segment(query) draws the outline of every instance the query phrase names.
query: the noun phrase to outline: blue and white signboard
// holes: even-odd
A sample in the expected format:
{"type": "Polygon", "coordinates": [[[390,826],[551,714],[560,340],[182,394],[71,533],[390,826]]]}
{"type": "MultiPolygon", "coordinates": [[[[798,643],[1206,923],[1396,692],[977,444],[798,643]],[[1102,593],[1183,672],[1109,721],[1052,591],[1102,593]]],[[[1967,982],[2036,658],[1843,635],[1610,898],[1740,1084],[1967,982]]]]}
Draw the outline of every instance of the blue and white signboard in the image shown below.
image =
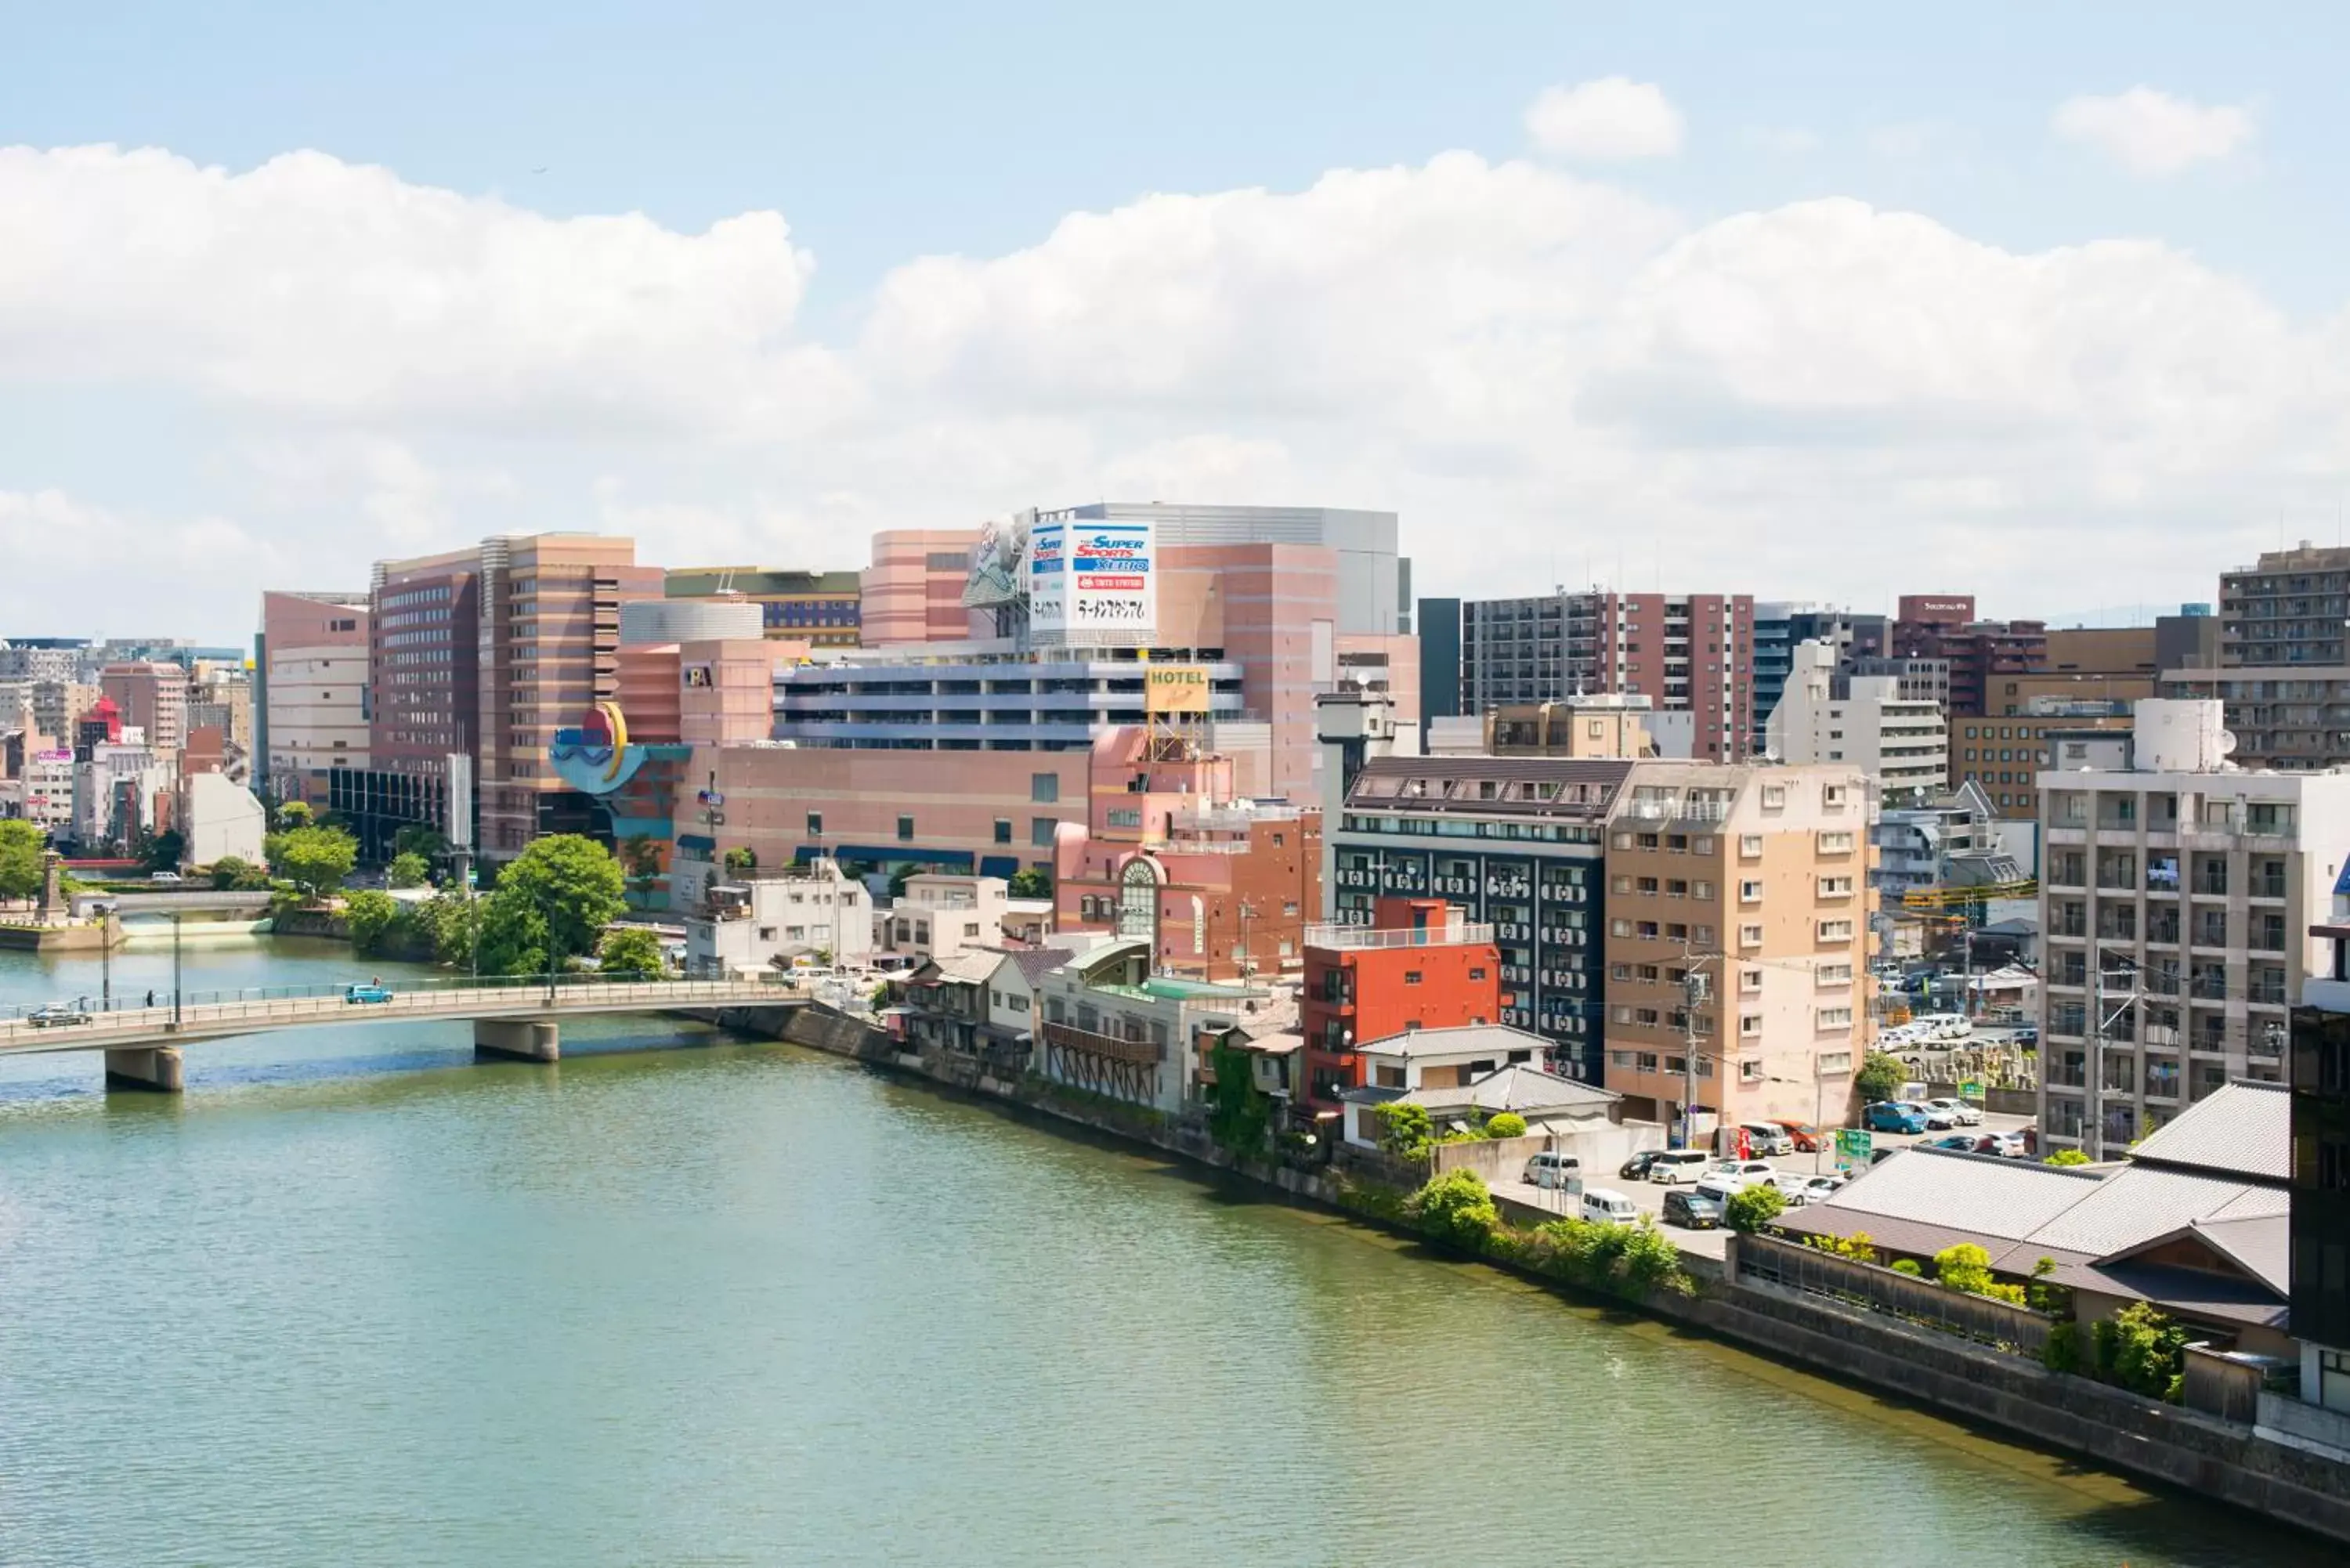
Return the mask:
{"type": "Polygon", "coordinates": [[[1035,522],[1028,542],[1029,620],[1032,638],[1038,645],[1150,645],[1156,637],[1156,600],[1151,522],[1068,519],[1035,522]]]}

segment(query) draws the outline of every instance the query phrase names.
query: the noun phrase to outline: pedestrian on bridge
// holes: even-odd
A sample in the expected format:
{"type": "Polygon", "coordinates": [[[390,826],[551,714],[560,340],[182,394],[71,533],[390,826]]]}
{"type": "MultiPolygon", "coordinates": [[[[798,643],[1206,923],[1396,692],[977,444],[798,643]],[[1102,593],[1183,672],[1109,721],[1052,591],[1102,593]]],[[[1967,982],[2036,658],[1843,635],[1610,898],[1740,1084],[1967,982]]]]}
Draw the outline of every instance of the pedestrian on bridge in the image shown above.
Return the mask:
{"type": "Polygon", "coordinates": [[[151,988],[146,994],[146,1007],[151,1010],[155,1005],[155,992],[151,988]]]}

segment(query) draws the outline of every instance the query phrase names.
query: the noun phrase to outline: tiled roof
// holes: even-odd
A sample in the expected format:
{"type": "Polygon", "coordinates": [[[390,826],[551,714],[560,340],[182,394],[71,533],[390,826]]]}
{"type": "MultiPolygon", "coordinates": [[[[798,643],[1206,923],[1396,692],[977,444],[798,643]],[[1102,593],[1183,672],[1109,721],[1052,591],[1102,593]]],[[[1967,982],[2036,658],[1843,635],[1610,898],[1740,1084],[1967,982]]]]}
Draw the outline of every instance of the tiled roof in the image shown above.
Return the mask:
{"type": "Polygon", "coordinates": [[[1066,948],[1039,947],[1004,950],[1020,971],[1024,981],[1032,986],[1045,975],[1068,962],[1073,954],[1066,948]]]}
{"type": "Polygon", "coordinates": [[[2108,1271],[2128,1265],[2142,1252],[2176,1241],[2194,1240],[2227,1259],[2281,1297],[2289,1292],[2290,1216],[2282,1209],[2273,1213],[2220,1220],[2199,1220],[2137,1244],[2124,1254],[2104,1262],[2108,1271]]]}
{"type": "Polygon", "coordinates": [[[934,978],[942,983],[986,984],[1005,955],[988,949],[970,949],[943,961],[933,961],[936,971],[934,978]]]}
{"type": "Polygon", "coordinates": [[[1549,1042],[1541,1036],[1501,1024],[1475,1024],[1429,1030],[1412,1031],[1353,1046],[1357,1052],[1401,1057],[1491,1052],[1503,1059],[1512,1050],[1532,1051],[1538,1055],[1549,1048],[1549,1042]]]}
{"type": "Polygon", "coordinates": [[[2147,1137],[2132,1151],[2133,1161],[2283,1184],[2290,1179],[2290,1092],[2285,1085],[2238,1082],[2230,1084],[2195,1104],[2190,1110],[2147,1137]]]}
{"type": "Polygon", "coordinates": [[[1425,1088],[1411,1093],[1405,1097],[1433,1111],[1472,1106],[1486,1113],[1582,1110],[1599,1112],[1621,1098],[1621,1095],[1522,1064],[1513,1064],[1492,1072],[1470,1085],[1425,1088]]]}
{"type": "Polygon", "coordinates": [[[2132,1165],[2105,1179],[2085,1197],[2031,1233],[2034,1241],[2105,1259],[2221,1210],[2246,1195],[2245,1184],[2239,1180],[2132,1165]]]}
{"type": "Polygon", "coordinates": [[[2105,1176],[2004,1158],[1918,1147],[1868,1168],[1825,1202],[1826,1207],[2015,1241],[2030,1237],[2092,1193],[2105,1176]]]}

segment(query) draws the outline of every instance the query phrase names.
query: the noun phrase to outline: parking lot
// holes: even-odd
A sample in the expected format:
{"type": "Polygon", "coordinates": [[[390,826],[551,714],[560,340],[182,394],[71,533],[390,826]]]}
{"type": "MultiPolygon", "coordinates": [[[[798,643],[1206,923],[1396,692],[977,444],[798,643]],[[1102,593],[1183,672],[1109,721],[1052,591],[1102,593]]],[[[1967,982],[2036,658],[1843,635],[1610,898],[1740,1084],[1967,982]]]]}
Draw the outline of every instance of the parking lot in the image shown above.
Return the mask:
{"type": "MultiPolygon", "coordinates": [[[[1625,1180],[1612,1169],[1585,1172],[1586,1185],[1622,1192],[1643,1212],[1656,1217],[1661,1225],[1665,1194],[1675,1189],[1646,1180],[1625,1180]]],[[[1575,1199],[1561,1189],[1537,1188],[1519,1180],[1494,1182],[1493,1193],[1531,1208],[1556,1214],[1575,1212],[1575,1199]]],[[[1830,1130],[1830,1146],[1820,1152],[1772,1157],[1766,1161],[1777,1170],[1806,1176],[1836,1168],[1830,1130]]],[[[1688,1251],[1718,1259],[1722,1256],[1726,1230],[1691,1231],[1676,1226],[1666,1227],[1672,1239],[1688,1251]]],[[[1981,1127],[1960,1129],[1971,1133],[2000,1133],[2029,1126],[2030,1116],[1987,1113],[1981,1127]]],[[[1902,1148],[1949,1134],[1906,1135],[1873,1133],[1872,1149],[1902,1148]]]]}

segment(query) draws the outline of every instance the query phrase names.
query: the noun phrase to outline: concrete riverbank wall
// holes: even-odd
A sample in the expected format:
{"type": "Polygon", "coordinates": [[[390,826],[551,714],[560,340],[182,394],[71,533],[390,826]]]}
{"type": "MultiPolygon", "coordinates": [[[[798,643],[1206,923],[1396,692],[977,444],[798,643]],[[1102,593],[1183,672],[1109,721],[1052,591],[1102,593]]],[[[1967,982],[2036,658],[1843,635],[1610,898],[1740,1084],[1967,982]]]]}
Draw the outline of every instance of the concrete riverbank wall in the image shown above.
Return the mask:
{"type": "MultiPolygon", "coordinates": [[[[2038,1447],[2083,1457],[2110,1469],[2239,1506],[2350,1545],[2350,1466],[2256,1434],[2252,1428],[2140,1397],[2085,1377],[2051,1371],[2039,1363],[1813,1296],[1738,1278],[1734,1251],[1730,1265],[1684,1252],[1684,1264],[1701,1287],[1695,1296],[1657,1292],[1636,1304],[1652,1315],[1840,1381],[1880,1391],[2038,1447]]],[[[855,1059],[1103,1134],[1142,1142],[1167,1154],[1261,1181],[1295,1199],[1359,1215],[1337,1179],[1322,1171],[1235,1160],[1199,1129],[1141,1109],[1023,1079],[995,1078],[975,1059],[920,1054],[857,1020],[813,1005],[791,1012],[780,1027],[750,1014],[714,1014],[712,1021],[855,1059]]]]}

